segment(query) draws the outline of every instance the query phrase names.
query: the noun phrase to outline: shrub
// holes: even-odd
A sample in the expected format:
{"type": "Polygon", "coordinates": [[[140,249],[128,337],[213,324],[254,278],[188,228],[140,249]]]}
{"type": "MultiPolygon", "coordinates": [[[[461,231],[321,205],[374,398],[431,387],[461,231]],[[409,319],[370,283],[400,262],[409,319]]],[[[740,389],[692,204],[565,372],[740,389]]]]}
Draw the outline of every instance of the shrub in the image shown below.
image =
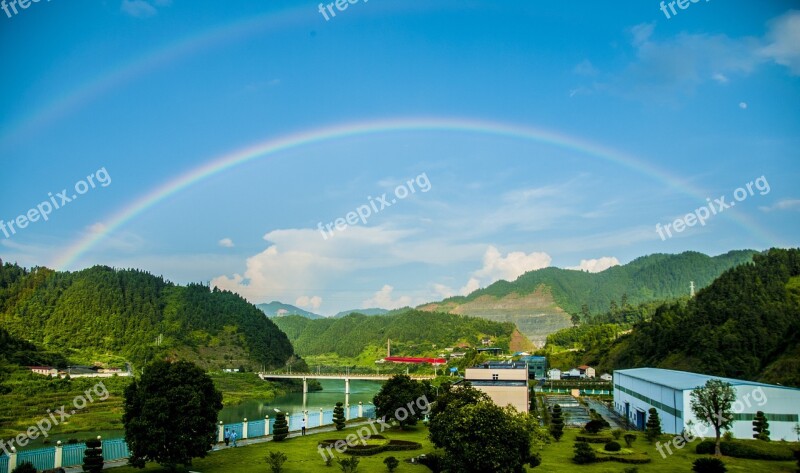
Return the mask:
{"type": "Polygon", "coordinates": [[[563,434],[564,423],[562,415],[562,411],[559,404],[555,404],[553,408],[549,427],[550,433],[556,441],[559,441],[563,434]]]}
{"type": "MultiPolygon", "coordinates": [[[[754,440],[734,440],[729,442],[722,442],[720,445],[721,453],[726,456],[745,459],[776,461],[785,461],[793,459],[793,450],[787,446],[772,442],[761,442],[754,440]]],[[[695,449],[696,453],[701,454],[714,454],[715,442],[712,440],[706,440],[699,443],[695,449]]]]}
{"type": "Polygon", "coordinates": [[[729,442],[733,440],[734,439],[733,435],[731,431],[725,431],[725,432],[722,436],[722,440],[729,442]]]}
{"type": "Polygon", "coordinates": [[[333,411],[333,422],[335,425],[337,430],[342,430],[345,426],[346,422],[345,418],[343,405],[341,402],[337,402],[333,411]]]}
{"type": "Polygon", "coordinates": [[[100,440],[95,439],[86,441],[86,449],[84,450],[83,467],[83,472],[96,473],[100,473],[103,469],[104,460],[102,454],[102,445],[100,440]]]}
{"type": "Polygon", "coordinates": [[[394,471],[399,465],[399,461],[394,457],[393,456],[389,456],[383,460],[383,462],[387,467],[387,468],[390,473],[394,471]]]}
{"type": "Polygon", "coordinates": [[[619,440],[622,436],[624,431],[621,429],[617,428],[617,429],[612,430],[611,434],[615,440],[619,440]]]}
{"type": "Polygon", "coordinates": [[[419,458],[418,462],[426,467],[432,471],[432,473],[440,473],[445,470],[446,465],[445,458],[441,455],[436,453],[432,453],[419,458]]]}
{"type": "Polygon", "coordinates": [[[23,462],[13,469],[11,473],[37,473],[37,471],[33,464],[29,462],[23,462]]]}
{"type": "Polygon", "coordinates": [[[285,413],[279,412],[276,416],[276,420],[274,424],[273,440],[277,441],[281,441],[287,438],[289,432],[289,428],[285,413]]]}
{"type": "Polygon", "coordinates": [[[692,471],[699,473],[725,473],[727,470],[723,462],[716,458],[701,458],[693,461],[692,471]]]}
{"type": "Polygon", "coordinates": [[[595,434],[605,427],[602,421],[596,419],[590,421],[585,424],[585,429],[588,433],[595,434]]]}
{"type": "Polygon", "coordinates": [[[605,444],[614,439],[610,436],[606,435],[592,435],[588,434],[586,435],[577,435],[575,440],[580,442],[595,443],[600,443],[605,444]]]}
{"type": "Polygon", "coordinates": [[[584,442],[576,442],[574,448],[575,454],[573,458],[573,462],[580,464],[585,464],[592,463],[597,461],[597,456],[595,452],[588,443],[584,442]]]}
{"type": "Polygon", "coordinates": [[[636,435],[631,433],[628,433],[623,436],[627,447],[630,448],[637,437],[636,435]]]}
{"type": "Polygon", "coordinates": [[[337,463],[338,463],[342,472],[347,473],[356,473],[358,465],[360,461],[357,457],[352,457],[347,459],[337,459],[337,463]]]}
{"type": "Polygon", "coordinates": [[[752,422],[753,428],[753,438],[766,441],[769,441],[770,439],[769,423],[763,411],[757,411],[756,415],[752,422]]]}
{"type": "Polygon", "coordinates": [[[648,411],[648,418],[646,424],[646,438],[651,442],[657,439],[662,433],[660,419],[657,412],[656,408],[650,408],[648,411]]]}
{"type": "Polygon", "coordinates": [[[530,456],[528,460],[528,463],[531,468],[535,468],[539,466],[541,463],[541,456],[539,453],[535,453],[530,456]]]}
{"type": "Polygon", "coordinates": [[[609,442],[604,445],[604,450],[611,452],[617,452],[621,450],[621,446],[618,442],[614,441],[609,442]]]}
{"type": "Polygon", "coordinates": [[[285,454],[281,452],[274,451],[269,453],[269,455],[266,459],[267,463],[270,467],[272,473],[281,473],[283,465],[286,462],[287,458],[285,454]]]}
{"type": "Polygon", "coordinates": [[[623,470],[623,473],[638,473],[638,467],[628,467],[623,470]]]}

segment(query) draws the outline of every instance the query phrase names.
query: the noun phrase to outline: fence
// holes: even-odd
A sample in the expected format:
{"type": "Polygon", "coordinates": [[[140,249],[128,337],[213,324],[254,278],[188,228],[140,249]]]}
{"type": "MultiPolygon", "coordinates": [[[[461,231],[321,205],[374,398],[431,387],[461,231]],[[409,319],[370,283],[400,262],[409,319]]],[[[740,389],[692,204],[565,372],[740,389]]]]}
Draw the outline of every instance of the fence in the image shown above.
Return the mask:
{"type": "MultiPolygon", "coordinates": [[[[38,470],[44,470],[62,467],[70,467],[82,465],[85,447],[85,443],[69,444],[63,445],[59,442],[55,447],[44,448],[17,452],[13,448],[10,456],[0,454],[0,473],[10,473],[16,466],[28,461],[38,470]]],[[[262,420],[249,421],[245,419],[238,423],[224,424],[220,422],[218,433],[218,441],[223,442],[225,430],[236,432],[238,440],[268,436],[274,432],[275,419],[267,416],[262,420]]],[[[300,431],[305,418],[307,428],[314,428],[333,424],[333,410],[321,410],[317,412],[306,411],[293,414],[288,417],[289,431],[300,431]]],[[[103,458],[107,462],[128,458],[129,454],[128,447],[124,439],[102,440],[103,458]]],[[[345,408],[345,415],[348,420],[358,418],[375,418],[375,407],[371,405],[364,406],[360,403],[345,408]]]]}

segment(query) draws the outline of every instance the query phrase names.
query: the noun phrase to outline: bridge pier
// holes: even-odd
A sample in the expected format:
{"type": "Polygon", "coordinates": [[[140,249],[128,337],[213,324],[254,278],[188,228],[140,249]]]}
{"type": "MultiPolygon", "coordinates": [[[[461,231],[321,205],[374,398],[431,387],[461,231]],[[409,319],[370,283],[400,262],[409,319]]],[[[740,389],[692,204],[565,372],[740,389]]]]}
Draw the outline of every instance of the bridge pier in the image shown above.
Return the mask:
{"type": "Polygon", "coordinates": [[[346,377],[345,380],[345,400],[346,412],[346,416],[349,420],[349,408],[350,402],[349,404],[350,388],[350,379],[346,377]]]}
{"type": "Polygon", "coordinates": [[[308,385],[308,378],[304,377],[303,378],[303,409],[304,411],[307,407],[307,403],[308,385]]]}

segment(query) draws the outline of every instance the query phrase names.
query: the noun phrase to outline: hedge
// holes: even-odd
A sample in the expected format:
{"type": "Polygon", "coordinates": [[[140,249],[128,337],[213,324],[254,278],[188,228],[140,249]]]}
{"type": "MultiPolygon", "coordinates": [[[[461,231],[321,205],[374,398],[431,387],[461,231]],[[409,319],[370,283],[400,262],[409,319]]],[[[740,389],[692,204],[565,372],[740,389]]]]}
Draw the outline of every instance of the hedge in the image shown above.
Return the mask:
{"type": "Polygon", "coordinates": [[[605,444],[613,440],[613,437],[609,435],[598,436],[584,435],[576,435],[576,441],[580,441],[590,443],[601,443],[605,444]]]}
{"type": "MultiPolygon", "coordinates": [[[[421,444],[416,442],[400,440],[389,440],[387,443],[379,445],[363,445],[359,444],[351,446],[345,446],[345,453],[357,456],[369,456],[388,451],[398,451],[417,450],[422,448],[421,444]]],[[[322,447],[334,446],[339,441],[346,441],[343,439],[329,439],[318,442],[322,447]]],[[[370,439],[378,438],[379,436],[374,436],[370,439]]],[[[384,437],[380,437],[382,440],[384,437]]]]}
{"type": "MultiPolygon", "coordinates": [[[[778,443],[754,440],[743,441],[739,440],[721,442],[720,447],[723,455],[736,458],[775,461],[789,461],[794,459],[794,452],[789,446],[778,443]]],[[[711,440],[706,440],[699,443],[696,447],[695,451],[699,454],[714,454],[715,446],[715,442],[711,440]]]]}

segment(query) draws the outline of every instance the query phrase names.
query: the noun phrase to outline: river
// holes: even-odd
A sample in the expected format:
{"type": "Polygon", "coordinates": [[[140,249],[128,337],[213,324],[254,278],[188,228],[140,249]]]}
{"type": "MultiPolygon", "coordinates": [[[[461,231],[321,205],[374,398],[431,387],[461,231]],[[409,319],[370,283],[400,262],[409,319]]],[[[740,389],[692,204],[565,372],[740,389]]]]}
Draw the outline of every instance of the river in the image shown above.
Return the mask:
{"type": "MultiPolygon", "coordinates": [[[[274,416],[274,407],[290,414],[303,411],[303,393],[297,392],[278,397],[270,401],[258,400],[249,400],[237,405],[223,408],[218,417],[223,423],[241,422],[244,417],[251,420],[262,419],[267,415],[274,416]]],[[[305,409],[317,413],[321,407],[326,410],[332,410],[337,402],[345,403],[344,380],[337,380],[321,379],[322,391],[308,392],[305,409]]],[[[350,405],[357,405],[359,401],[365,404],[371,403],[374,396],[380,389],[383,382],[362,380],[350,380],[350,405]]]]}

